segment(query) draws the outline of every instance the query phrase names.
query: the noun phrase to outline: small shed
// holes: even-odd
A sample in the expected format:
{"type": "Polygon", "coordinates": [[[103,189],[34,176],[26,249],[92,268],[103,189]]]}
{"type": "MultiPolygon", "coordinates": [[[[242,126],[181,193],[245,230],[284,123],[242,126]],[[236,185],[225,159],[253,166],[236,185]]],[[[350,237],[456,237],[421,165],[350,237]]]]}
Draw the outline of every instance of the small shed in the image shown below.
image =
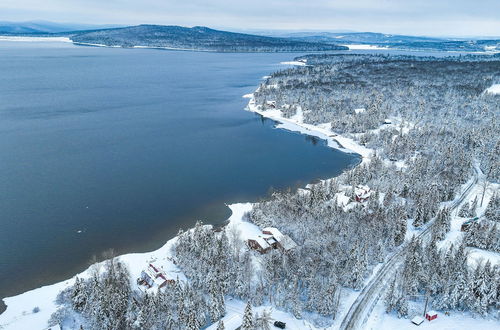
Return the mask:
{"type": "Polygon", "coordinates": [[[411,322],[416,325],[419,326],[424,322],[424,318],[420,316],[416,316],[412,318],[411,322]]]}
{"type": "Polygon", "coordinates": [[[436,311],[430,310],[432,311],[427,312],[426,315],[426,319],[429,321],[431,321],[437,318],[437,316],[438,316],[436,311]]]}

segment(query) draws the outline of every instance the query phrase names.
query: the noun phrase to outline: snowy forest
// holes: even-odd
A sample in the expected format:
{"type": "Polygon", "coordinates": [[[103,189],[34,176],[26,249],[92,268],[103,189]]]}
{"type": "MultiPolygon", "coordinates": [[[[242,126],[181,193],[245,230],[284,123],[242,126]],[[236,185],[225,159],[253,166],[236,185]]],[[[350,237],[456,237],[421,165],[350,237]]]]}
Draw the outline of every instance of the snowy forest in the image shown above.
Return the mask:
{"type": "Polygon", "coordinates": [[[487,201],[480,198],[461,207],[458,213],[465,218],[481,216],[481,221],[474,222],[461,240],[447,249],[438,247],[450,229],[451,210],[446,202],[455,199],[460,189],[473,175],[475,166],[486,178],[484,187],[500,180],[500,96],[483,92],[492,85],[500,83],[500,57],[471,56],[447,58],[369,55],[309,55],[295,59],[308,64],[275,72],[254,93],[255,102],[262,111],[280,109],[286,118],[301,117],[304,123],[315,124],[329,123],[331,130],[375,151],[368,160],[336,177],[296,190],[275,191],[259,202],[245,216],[245,220],[262,228],[271,226],[290,236],[299,246],[289,251],[272,250],[264,255],[249,249],[237,230],[228,228],[216,231],[200,222],[192,229],[178,233],[172,255],[188,281],[178,281],[155,293],[137,294],[125,265],[117,259],[109,259],[87,279],[78,279],[72,287],[60,293],[58,300],[62,307],[52,318],[51,323],[56,324],[69,317],[78,318],[90,329],[199,329],[215,323],[224,330],[221,318],[226,314],[226,299],[239,299],[247,303],[241,329],[268,329],[271,321],[267,313],[253,315],[252,307],[267,303],[296,317],[311,319],[316,326],[328,327],[337,316],[341,289],[360,290],[375,268],[402,245],[407,245],[404,262],[384,295],[386,311],[407,318],[409,302],[429,296],[435,309],[467,311],[477,316],[492,315],[500,319],[500,267],[481,263],[474,267],[467,264],[467,246],[500,253],[500,195],[496,194],[487,201]],[[371,187],[372,195],[365,203],[355,203],[356,187],[361,185],[371,187]],[[420,230],[430,227],[431,239],[427,242],[410,235],[409,230],[420,230]],[[485,215],[477,214],[478,207],[486,207],[485,215]]]}

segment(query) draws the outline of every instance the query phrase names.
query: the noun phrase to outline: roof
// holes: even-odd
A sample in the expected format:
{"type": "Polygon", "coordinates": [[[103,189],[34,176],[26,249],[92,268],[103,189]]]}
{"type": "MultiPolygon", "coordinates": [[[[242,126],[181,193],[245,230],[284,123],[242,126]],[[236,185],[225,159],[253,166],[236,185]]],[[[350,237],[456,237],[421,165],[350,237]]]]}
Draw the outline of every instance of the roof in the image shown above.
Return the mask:
{"type": "Polygon", "coordinates": [[[358,197],[363,198],[369,198],[372,193],[372,192],[368,186],[360,185],[355,188],[355,193],[358,197]]]}
{"type": "Polygon", "coordinates": [[[437,315],[437,312],[433,310],[430,311],[429,312],[428,310],[427,315],[432,316],[437,315]]]}
{"type": "Polygon", "coordinates": [[[271,246],[275,243],[279,243],[283,249],[288,250],[295,248],[297,245],[289,236],[281,233],[277,228],[271,227],[267,227],[262,230],[262,234],[260,234],[250,239],[255,241],[259,244],[261,248],[265,249],[271,246]],[[264,232],[269,233],[271,234],[264,234],[264,232]]]}
{"type": "Polygon", "coordinates": [[[416,316],[411,319],[411,322],[417,325],[419,325],[423,323],[424,322],[424,318],[420,316],[416,316]]]}
{"type": "Polygon", "coordinates": [[[283,249],[288,250],[292,249],[296,247],[297,247],[297,245],[293,240],[292,238],[287,235],[284,235],[282,240],[280,243],[283,248],[283,249]]]}
{"type": "Polygon", "coordinates": [[[262,248],[266,249],[265,248],[269,247],[269,243],[266,241],[262,235],[258,235],[258,236],[251,239],[255,240],[262,248]]]}
{"type": "Polygon", "coordinates": [[[282,239],[283,235],[277,228],[271,227],[267,227],[262,230],[264,232],[270,232],[273,237],[278,241],[280,241],[282,239]]]}

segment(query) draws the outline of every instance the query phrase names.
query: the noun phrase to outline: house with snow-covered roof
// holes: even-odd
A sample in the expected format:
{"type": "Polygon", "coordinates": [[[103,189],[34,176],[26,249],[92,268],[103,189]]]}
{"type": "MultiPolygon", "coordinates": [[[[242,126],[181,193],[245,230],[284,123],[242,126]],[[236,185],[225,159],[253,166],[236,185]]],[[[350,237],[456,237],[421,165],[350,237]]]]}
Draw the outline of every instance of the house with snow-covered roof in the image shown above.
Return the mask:
{"type": "Polygon", "coordinates": [[[266,253],[272,249],[279,249],[285,252],[290,250],[296,247],[297,245],[289,236],[281,233],[277,228],[271,227],[267,227],[262,230],[262,233],[256,236],[249,239],[247,243],[250,248],[258,251],[262,254],[266,253]]]}
{"type": "Polygon", "coordinates": [[[142,291],[153,288],[157,288],[158,289],[162,288],[168,284],[172,284],[175,283],[175,280],[167,275],[162,269],[156,266],[151,263],[149,263],[146,269],[142,270],[140,276],[137,280],[138,287],[142,291]]]}
{"type": "Polygon", "coordinates": [[[355,199],[357,202],[362,203],[369,199],[369,198],[372,194],[372,191],[368,186],[364,185],[358,185],[355,189],[354,191],[355,195],[355,199]]]}

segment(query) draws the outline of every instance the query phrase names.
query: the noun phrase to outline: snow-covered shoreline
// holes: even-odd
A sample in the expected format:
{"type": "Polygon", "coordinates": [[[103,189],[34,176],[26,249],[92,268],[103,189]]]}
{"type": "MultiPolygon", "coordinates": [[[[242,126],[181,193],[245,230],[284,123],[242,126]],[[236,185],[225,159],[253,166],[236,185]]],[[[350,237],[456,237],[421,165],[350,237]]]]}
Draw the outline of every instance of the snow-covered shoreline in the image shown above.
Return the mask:
{"type": "MultiPolygon", "coordinates": [[[[6,311],[0,315],[0,329],[27,329],[45,327],[51,315],[56,311],[58,307],[55,301],[59,292],[72,285],[76,277],[85,278],[90,277],[91,267],[98,267],[102,262],[91,266],[87,269],[69,279],[50,285],[31,290],[15,296],[2,299],[7,306],[6,311]],[[39,308],[39,312],[33,313],[35,307],[39,308]]],[[[372,150],[359,145],[354,140],[334,134],[325,124],[317,126],[303,123],[299,116],[290,119],[284,118],[279,110],[262,111],[256,106],[253,94],[248,94],[243,96],[250,99],[247,109],[280,123],[276,127],[313,136],[326,140],[329,147],[346,152],[359,154],[364,161],[369,159],[372,150]]],[[[182,273],[172,261],[171,248],[175,243],[175,237],[166,242],[163,246],[153,252],[139,253],[132,253],[119,256],[120,260],[128,265],[132,279],[139,277],[141,271],[147,263],[154,262],[166,271],[172,273],[177,273],[180,278],[184,277],[182,273]]],[[[252,203],[238,203],[227,206],[233,211],[228,220],[228,227],[237,226],[244,241],[259,231],[258,227],[242,219],[244,214],[252,209],[252,203]]]]}
{"type": "Polygon", "coordinates": [[[373,150],[360,145],[352,139],[332,132],[328,123],[317,125],[307,124],[303,122],[301,116],[295,116],[291,118],[286,118],[282,116],[282,112],[278,109],[270,110],[261,110],[259,106],[256,103],[253,94],[247,94],[242,97],[250,99],[247,110],[258,114],[266,118],[270,119],[279,123],[276,127],[320,138],[326,141],[327,146],[344,152],[360,154],[363,162],[368,160],[372,154],[373,150]]]}

